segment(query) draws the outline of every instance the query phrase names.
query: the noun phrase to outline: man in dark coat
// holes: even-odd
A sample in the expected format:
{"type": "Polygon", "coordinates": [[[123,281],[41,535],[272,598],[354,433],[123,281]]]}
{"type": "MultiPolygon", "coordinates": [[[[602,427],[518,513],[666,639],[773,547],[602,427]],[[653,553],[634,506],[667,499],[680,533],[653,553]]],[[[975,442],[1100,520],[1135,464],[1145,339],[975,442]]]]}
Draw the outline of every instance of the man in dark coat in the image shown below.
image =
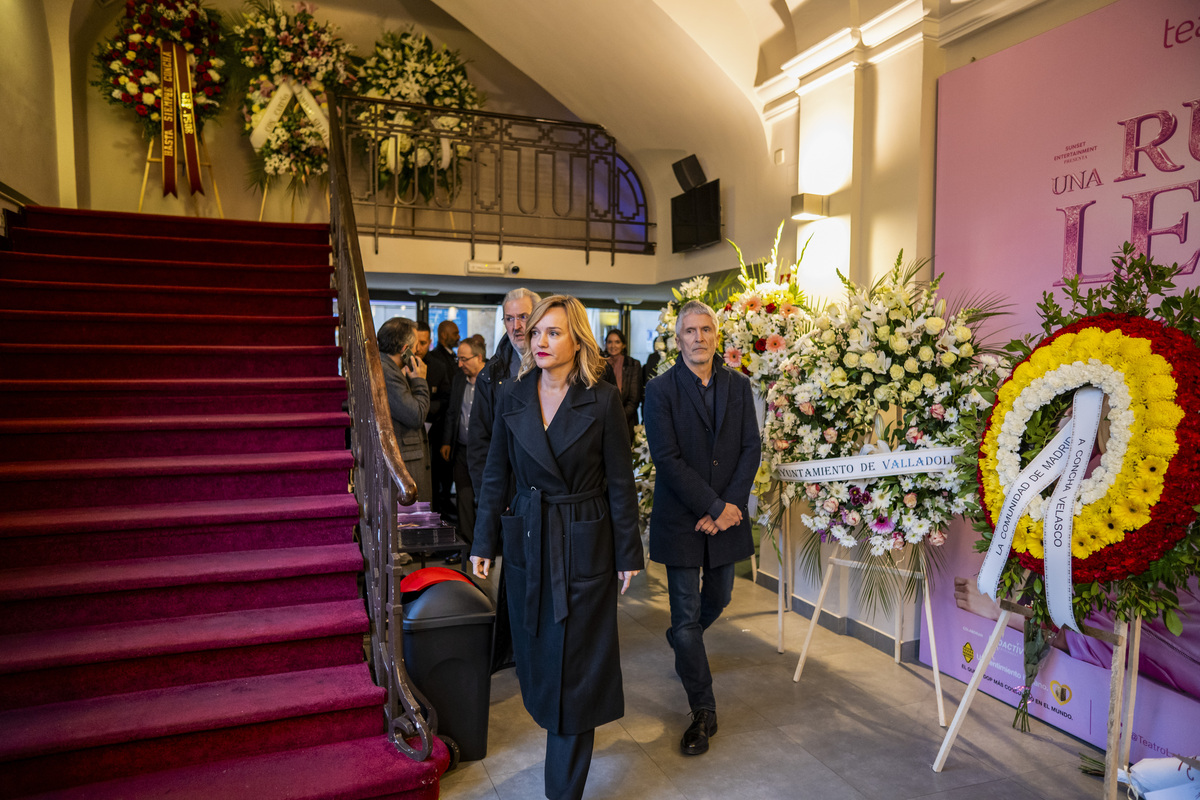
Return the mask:
{"type": "MultiPolygon", "coordinates": [[[[540,295],[522,287],[510,291],[505,297],[501,306],[506,334],[497,347],[495,353],[477,377],[475,394],[469,426],[470,435],[466,455],[470,479],[478,494],[491,441],[496,398],[501,388],[516,377],[526,345],[525,334],[526,322],[535,304],[541,301],[540,295]]],[[[513,665],[511,635],[507,607],[507,581],[502,567],[497,580],[497,612],[493,642],[493,672],[513,665]]],[[[505,494],[511,499],[516,488],[511,476],[505,494]]]]}
{"type": "Polygon", "coordinates": [[[502,385],[516,376],[520,367],[521,357],[526,348],[525,335],[525,324],[533,308],[542,298],[524,287],[509,291],[502,303],[503,319],[506,335],[498,345],[496,351],[477,378],[475,401],[473,405],[470,426],[472,434],[467,453],[468,467],[474,486],[481,487],[484,467],[490,443],[496,395],[502,385]]]}
{"type": "MultiPolygon", "coordinates": [[[[456,492],[459,533],[468,544],[472,542],[475,517],[475,495],[467,464],[466,453],[470,435],[469,423],[474,402],[477,378],[485,363],[485,349],[475,338],[467,338],[459,344],[456,359],[459,369],[453,380],[447,404],[441,439],[440,456],[451,465],[456,492]]],[[[461,563],[461,556],[456,552],[444,560],[449,564],[461,563]]]]}
{"type": "Polygon", "coordinates": [[[427,368],[421,358],[415,355],[416,325],[412,320],[395,316],[382,325],[377,336],[393,428],[405,466],[416,483],[418,501],[429,502],[432,493],[429,469],[428,441],[424,424],[430,400],[429,388],[426,379],[427,368]]]}
{"type": "Polygon", "coordinates": [[[681,308],[675,327],[681,357],[670,370],[649,382],[646,387],[645,424],[651,456],[657,470],[650,525],[650,558],[666,565],[671,618],[667,638],[675,652],[676,669],[687,693],[693,719],[681,741],[681,751],[688,756],[707,752],[708,738],[717,731],[715,701],[703,634],[730,602],[735,562],[753,556],[754,548],[747,508],[750,491],[762,457],[751,384],[745,376],[714,361],[718,328],[715,312],[703,302],[690,301],[681,308]]]}
{"type": "Polygon", "coordinates": [[[453,480],[451,464],[441,457],[442,445],[447,443],[441,438],[448,407],[448,398],[454,376],[458,373],[456,349],[459,343],[459,332],[456,324],[450,320],[442,320],[437,329],[438,343],[423,357],[428,367],[427,379],[429,384],[431,396],[427,420],[430,424],[429,435],[432,460],[431,473],[433,488],[433,510],[445,515],[451,512],[450,496],[453,480]]]}

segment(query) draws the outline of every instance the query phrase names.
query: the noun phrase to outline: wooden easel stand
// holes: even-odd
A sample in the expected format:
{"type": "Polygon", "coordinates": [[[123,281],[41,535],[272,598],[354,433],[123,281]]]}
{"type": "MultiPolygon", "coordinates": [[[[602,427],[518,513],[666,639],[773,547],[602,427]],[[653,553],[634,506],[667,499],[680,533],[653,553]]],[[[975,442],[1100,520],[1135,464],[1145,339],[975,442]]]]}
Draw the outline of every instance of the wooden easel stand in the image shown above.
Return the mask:
{"type": "MultiPolygon", "coordinates": [[[[199,141],[202,159],[199,163],[201,167],[207,168],[219,218],[224,219],[224,215],[214,171],[203,137],[199,141]]],[[[159,138],[151,138],[148,149],[137,211],[141,213],[144,203],[151,163],[162,164],[162,156],[154,157],[153,154],[155,145],[159,138]]]]}
{"type": "MultiPolygon", "coordinates": [[[[1081,628],[1084,634],[1108,643],[1114,647],[1111,671],[1109,709],[1103,799],[1118,800],[1118,772],[1121,767],[1127,768],[1131,742],[1142,619],[1139,614],[1133,621],[1133,647],[1127,647],[1130,623],[1116,619],[1112,633],[1083,624],[1081,628]],[[1128,684],[1129,703],[1124,704],[1128,684]],[[1122,709],[1124,705],[1124,730],[1122,730],[1122,709]],[[1130,662],[1126,681],[1126,660],[1130,662]]],[[[944,739],[932,768],[936,772],[941,772],[962,726],[987,669],[991,662],[1011,615],[1015,613],[1025,617],[1031,616],[1032,610],[1006,599],[1001,601],[1001,611],[987,645],[944,739]]]]}

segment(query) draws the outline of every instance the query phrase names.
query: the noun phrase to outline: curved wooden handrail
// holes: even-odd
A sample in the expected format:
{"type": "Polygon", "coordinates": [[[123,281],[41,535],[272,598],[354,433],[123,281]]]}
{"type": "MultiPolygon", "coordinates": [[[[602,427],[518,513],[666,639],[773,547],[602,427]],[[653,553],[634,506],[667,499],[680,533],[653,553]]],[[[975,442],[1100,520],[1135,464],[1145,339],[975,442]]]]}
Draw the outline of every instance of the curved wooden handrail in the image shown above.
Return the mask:
{"type": "Polygon", "coordinates": [[[366,600],[371,629],[371,658],[376,683],[387,690],[386,715],[389,739],[401,751],[419,762],[431,754],[437,725],[436,713],[421,702],[409,679],[403,662],[400,584],[401,572],[395,558],[398,550],[397,506],[416,502],[416,485],[402,459],[392,423],[362,262],[347,175],[345,150],[335,102],[330,104],[330,220],[335,263],[343,370],[349,384],[354,464],[353,486],[360,509],[358,533],[365,561],[366,600]]]}

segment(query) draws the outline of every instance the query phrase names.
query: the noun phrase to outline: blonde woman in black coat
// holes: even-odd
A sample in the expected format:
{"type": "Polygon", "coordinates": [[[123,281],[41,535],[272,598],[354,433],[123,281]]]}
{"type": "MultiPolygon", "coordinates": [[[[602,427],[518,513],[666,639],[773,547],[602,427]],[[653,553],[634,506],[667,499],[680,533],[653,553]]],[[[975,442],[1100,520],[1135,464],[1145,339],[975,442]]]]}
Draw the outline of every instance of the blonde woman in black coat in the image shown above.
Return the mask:
{"type": "Polygon", "coordinates": [[[548,733],[545,773],[546,796],[554,800],[581,798],[590,765],[595,727],[622,717],[624,708],[617,630],[617,597],[644,566],[637,519],[637,504],[624,411],[615,387],[599,379],[605,366],[581,303],[572,297],[557,295],[538,302],[527,322],[527,346],[517,380],[509,382],[499,395],[479,501],[471,560],[476,576],[487,577],[494,555],[503,551],[517,673],[526,709],[548,733]],[[504,495],[511,473],[518,489],[509,514],[503,514],[510,499],[504,495]]]}

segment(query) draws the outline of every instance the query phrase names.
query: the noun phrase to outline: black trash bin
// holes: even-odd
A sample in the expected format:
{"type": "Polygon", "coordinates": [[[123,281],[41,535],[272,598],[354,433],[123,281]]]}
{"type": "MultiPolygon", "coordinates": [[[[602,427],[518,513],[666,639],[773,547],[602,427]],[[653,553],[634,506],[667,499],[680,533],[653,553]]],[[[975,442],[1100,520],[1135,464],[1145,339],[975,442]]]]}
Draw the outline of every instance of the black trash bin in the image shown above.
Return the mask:
{"type": "Polygon", "coordinates": [[[459,572],[460,579],[441,580],[426,586],[414,597],[406,592],[403,608],[403,657],[409,676],[438,714],[438,735],[450,738],[458,745],[461,761],[481,760],[486,754],[490,696],[490,670],[495,609],[489,596],[459,572]]]}

